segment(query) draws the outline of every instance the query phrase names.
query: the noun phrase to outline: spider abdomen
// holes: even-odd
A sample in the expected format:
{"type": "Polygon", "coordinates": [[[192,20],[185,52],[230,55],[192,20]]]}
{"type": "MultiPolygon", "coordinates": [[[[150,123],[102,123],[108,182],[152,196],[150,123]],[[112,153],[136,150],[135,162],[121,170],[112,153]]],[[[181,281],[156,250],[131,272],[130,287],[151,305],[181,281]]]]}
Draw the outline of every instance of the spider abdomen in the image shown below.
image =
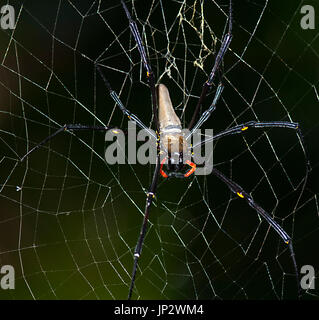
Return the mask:
{"type": "Polygon", "coordinates": [[[185,155],[187,154],[188,147],[182,128],[181,122],[179,118],[176,114],[171,101],[168,89],[164,84],[159,84],[157,88],[158,92],[159,110],[158,112],[159,120],[161,148],[161,151],[165,152],[168,156],[174,158],[179,157],[181,153],[185,155]]]}

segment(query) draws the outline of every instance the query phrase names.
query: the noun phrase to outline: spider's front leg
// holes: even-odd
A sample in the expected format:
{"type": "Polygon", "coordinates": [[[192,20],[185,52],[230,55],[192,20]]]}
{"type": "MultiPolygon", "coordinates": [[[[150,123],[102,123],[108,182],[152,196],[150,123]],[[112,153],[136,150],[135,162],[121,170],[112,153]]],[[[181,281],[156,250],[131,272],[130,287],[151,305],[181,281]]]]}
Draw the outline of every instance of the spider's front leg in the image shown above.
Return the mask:
{"type": "Polygon", "coordinates": [[[135,282],[136,275],[138,263],[142,250],[143,246],[149,218],[150,210],[154,197],[155,199],[156,190],[158,182],[158,178],[160,169],[160,153],[158,153],[155,170],[153,175],[152,182],[149,188],[146,198],[145,210],[143,222],[141,228],[139,237],[135,248],[134,255],[134,263],[132,273],[130,286],[128,296],[128,300],[131,299],[134,286],[135,282]]]}
{"type": "Polygon", "coordinates": [[[239,185],[226,176],[221,172],[215,168],[213,168],[212,173],[228,186],[230,190],[238,196],[246,201],[249,205],[251,207],[261,216],[265,219],[270,226],[277,232],[280,237],[289,248],[290,254],[293,264],[297,283],[298,295],[299,297],[300,293],[300,284],[297,264],[291,238],[286,232],[262,207],[258,205],[248,193],[239,185]]]}

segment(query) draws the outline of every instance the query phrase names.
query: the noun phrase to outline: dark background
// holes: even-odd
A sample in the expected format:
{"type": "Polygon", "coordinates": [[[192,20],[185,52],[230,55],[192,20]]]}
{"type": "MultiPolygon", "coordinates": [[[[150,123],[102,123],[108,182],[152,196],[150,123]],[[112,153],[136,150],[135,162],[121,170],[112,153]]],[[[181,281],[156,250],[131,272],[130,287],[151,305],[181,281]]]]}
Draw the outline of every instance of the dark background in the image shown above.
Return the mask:
{"type": "MultiPolygon", "coordinates": [[[[1,31],[0,106],[0,176],[1,180],[0,251],[0,265],[12,264],[16,271],[16,289],[9,292],[0,289],[0,298],[8,299],[125,299],[130,281],[133,253],[142,220],[146,191],[151,181],[153,166],[133,165],[109,165],[104,162],[104,133],[81,132],[61,134],[31,155],[22,163],[17,162],[29,149],[65,123],[102,124],[126,128],[128,122],[108,95],[105,85],[96,72],[94,62],[100,64],[114,89],[127,107],[149,126],[151,119],[151,101],[144,71],[124,13],[119,1],[39,1],[9,2],[16,8],[17,24],[15,31],[1,31]]],[[[311,166],[307,181],[304,153],[295,133],[284,129],[267,130],[267,136],[259,130],[221,140],[214,145],[214,163],[219,169],[243,186],[275,219],[292,236],[298,265],[312,265],[318,272],[318,150],[319,118],[318,97],[319,55],[318,19],[315,30],[303,30],[300,26],[300,6],[311,3],[319,13],[316,1],[259,1],[234,1],[233,40],[224,61],[224,92],[217,109],[206,126],[218,132],[231,126],[251,120],[268,121],[277,120],[298,122],[302,130],[311,166]]],[[[243,201],[235,198],[224,185],[212,176],[160,182],[137,276],[135,299],[277,299],[296,298],[295,276],[288,250],[276,233],[243,201]]],[[[204,2],[205,25],[202,39],[195,30],[200,30],[200,2],[196,2],[194,15],[193,1],[186,1],[187,9],[183,8],[183,23],[176,17],[182,4],[174,1],[141,1],[134,1],[133,18],[137,20],[156,78],[168,86],[174,105],[185,126],[189,122],[203,83],[213,66],[214,54],[227,27],[228,1],[204,2]],[[203,68],[197,67],[193,62],[201,56],[201,60],[203,68]],[[169,29],[169,47],[166,36],[169,29]]],[[[317,289],[302,292],[302,299],[316,299],[319,293],[317,289]]],[[[205,103],[206,108],[213,99],[214,88],[205,103]]]]}

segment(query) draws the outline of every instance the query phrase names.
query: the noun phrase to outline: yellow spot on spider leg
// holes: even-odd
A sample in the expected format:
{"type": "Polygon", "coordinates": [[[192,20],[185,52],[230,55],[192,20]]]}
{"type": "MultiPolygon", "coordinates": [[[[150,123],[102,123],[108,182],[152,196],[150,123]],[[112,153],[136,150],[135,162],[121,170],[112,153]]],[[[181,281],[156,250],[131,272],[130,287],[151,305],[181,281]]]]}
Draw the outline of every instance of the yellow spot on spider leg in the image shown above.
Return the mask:
{"type": "Polygon", "coordinates": [[[194,155],[194,152],[192,148],[193,148],[193,144],[190,144],[190,146],[192,150],[191,155],[194,155]]]}
{"type": "Polygon", "coordinates": [[[241,192],[237,192],[237,195],[242,198],[244,198],[244,196],[241,192]]]}
{"type": "Polygon", "coordinates": [[[244,126],[241,130],[242,131],[244,131],[248,129],[248,126],[244,126]]]}

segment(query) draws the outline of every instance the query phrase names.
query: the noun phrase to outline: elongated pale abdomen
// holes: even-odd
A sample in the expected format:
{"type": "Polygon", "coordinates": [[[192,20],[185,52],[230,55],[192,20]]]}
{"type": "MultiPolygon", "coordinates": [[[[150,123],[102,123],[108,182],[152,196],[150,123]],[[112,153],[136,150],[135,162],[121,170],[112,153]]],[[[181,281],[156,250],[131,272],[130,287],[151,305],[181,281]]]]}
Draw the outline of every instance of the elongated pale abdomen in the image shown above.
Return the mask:
{"type": "Polygon", "coordinates": [[[167,87],[163,84],[159,84],[157,88],[158,91],[159,113],[158,115],[160,127],[161,147],[162,151],[169,153],[173,156],[175,154],[179,156],[180,152],[187,154],[187,143],[182,132],[182,128],[180,119],[176,114],[173,107],[167,87]]]}
{"type": "Polygon", "coordinates": [[[159,84],[158,87],[159,110],[159,116],[160,130],[161,132],[165,131],[166,128],[169,129],[169,127],[177,127],[181,130],[182,129],[180,120],[176,114],[172,105],[172,103],[170,97],[169,92],[166,86],[162,84],[159,84]]]}

